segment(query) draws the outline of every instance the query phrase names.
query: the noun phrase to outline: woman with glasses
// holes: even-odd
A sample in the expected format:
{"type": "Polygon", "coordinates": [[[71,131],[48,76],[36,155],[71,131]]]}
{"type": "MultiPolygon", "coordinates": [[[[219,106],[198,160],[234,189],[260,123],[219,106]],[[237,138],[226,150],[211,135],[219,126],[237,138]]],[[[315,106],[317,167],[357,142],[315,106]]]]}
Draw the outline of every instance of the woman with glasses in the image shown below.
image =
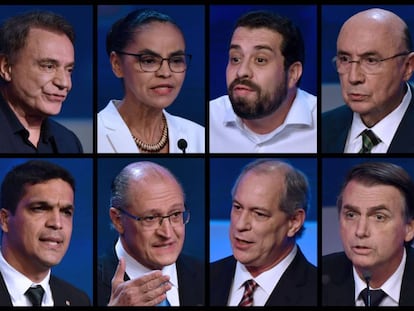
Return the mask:
{"type": "Polygon", "coordinates": [[[171,105],[177,97],[184,82],[186,71],[190,65],[191,55],[186,53],[184,36],[182,32],[170,16],[154,10],[139,9],[130,13],[113,24],[106,37],[106,48],[114,75],[122,80],[124,91],[124,97],[120,100],[110,100],[106,107],[98,113],[98,136],[97,147],[99,153],[203,153],[205,149],[204,127],[194,122],[181,117],[170,114],[165,109],[171,105]]]}

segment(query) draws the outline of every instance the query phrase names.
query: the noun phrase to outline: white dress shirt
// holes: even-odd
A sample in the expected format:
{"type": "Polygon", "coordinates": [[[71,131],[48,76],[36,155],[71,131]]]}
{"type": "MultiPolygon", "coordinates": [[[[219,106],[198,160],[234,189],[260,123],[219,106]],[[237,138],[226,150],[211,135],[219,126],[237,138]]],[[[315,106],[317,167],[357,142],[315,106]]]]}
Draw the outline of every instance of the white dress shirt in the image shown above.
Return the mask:
{"type": "Polygon", "coordinates": [[[42,301],[42,306],[54,306],[54,303],[49,283],[50,275],[50,270],[46,277],[39,283],[34,283],[28,278],[24,275],[11,266],[5,259],[0,250],[0,272],[2,275],[5,283],[12,302],[13,306],[32,306],[32,305],[25,293],[29,287],[36,285],[41,285],[45,291],[42,301]]]}
{"type": "Polygon", "coordinates": [[[272,268],[262,273],[258,276],[253,278],[246,268],[244,265],[237,261],[235,274],[229,297],[228,306],[238,306],[243,296],[244,290],[244,282],[250,279],[254,279],[258,285],[253,294],[253,306],[264,306],[285,271],[294,259],[297,252],[297,247],[296,245],[292,250],[282,261],[272,268]]]}
{"type": "MultiPolygon", "coordinates": [[[[126,265],[126,272],[128,276],[132,279],[138,278],[146,274],[153,272],[154,270],[149,269],[138,262],[126,252],[121,243],[119,238],[115,246],[115,250],[118,258],[124,257],[126,265]]],[[[179,306],[179,292],[177,272],[175,263],[171,264],[171,265],[163,267],[161,271],[162,271],[163,275],[169,275],[170,279],[169,281],[173,287],[168,291],[166,293],[168,302],[170,303],[170,306],[179,306]]]]}
{"type": "MultiPolygon", "coordinates": [[[[380,287],[387,295],[381,302],[379,306],[399,306],[399,300],[403,275],[406,262],[406,250],[404,249],[403,257],[397,269],[387,281],[380,287]]],[[[364,302],[359,296],[361,291],[365,289],[367,285],[364,280],[360,279],[354,267],[353,270],[353,274],[355,282],[355,306],[365,306],[364,302]]],[[[371,286],[370,289],[374,289],[371,286]]]]}
{"type": "Polygon", "coordinates": [[[281,125],[271,132],[263,135],[255,133],[245,126],[241,119],[234,112],[229,97],[225,95],[211,101],[209,107],[209,128],[210,152],[215,153],[317,153],[317,97],[303,90],[298,89],[296,96],[285,120],[281,125]]]}
{"type": "MultiPolygon", "coordinates": [[[[136,144],[128,127],[116,108],[122,102],[118,100],[111,100],[104,109],[99,112],[97,118],[97,153],[140,153],[139,149],[136,144]]],[[[168,133],[169,153],[183,153],[176,143],[181,139],[185,139],[187,143],[186,153],[205,153],[205,128],[195,122],[176,116],[172,115],[163,109],[163,113],[166,118],[168,129],[168,133]]]]}
{"type": "MultiPolygon", "coordinates": [[[[391,144],[393,138],[404,115],[410,103],[412,96],[410,87],[407,85],[407,91],[400,105],[397,107],[383,119],[370,128],[381,141],[381,142],[372,148],[371,153],[386,153],[391,144]]],[[[362,139],[361,132],[367,128],[361,119],[359,114],[354,112],[351,126],[345,146],[344,153],[358,153],[362,146],[362,139]]]]}

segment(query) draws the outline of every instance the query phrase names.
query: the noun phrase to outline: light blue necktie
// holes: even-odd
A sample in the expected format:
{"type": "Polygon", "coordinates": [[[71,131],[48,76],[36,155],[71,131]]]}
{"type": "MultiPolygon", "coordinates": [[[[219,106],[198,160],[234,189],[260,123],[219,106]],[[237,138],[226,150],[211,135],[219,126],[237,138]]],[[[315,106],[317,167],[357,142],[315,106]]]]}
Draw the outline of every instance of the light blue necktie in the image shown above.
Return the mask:
{"type": "Polygon", "coordinates": [[[170,306],[170,302],[169,304],[168,299],[163,300],[161,303],[160,303],[156,306],[170,306]]]}

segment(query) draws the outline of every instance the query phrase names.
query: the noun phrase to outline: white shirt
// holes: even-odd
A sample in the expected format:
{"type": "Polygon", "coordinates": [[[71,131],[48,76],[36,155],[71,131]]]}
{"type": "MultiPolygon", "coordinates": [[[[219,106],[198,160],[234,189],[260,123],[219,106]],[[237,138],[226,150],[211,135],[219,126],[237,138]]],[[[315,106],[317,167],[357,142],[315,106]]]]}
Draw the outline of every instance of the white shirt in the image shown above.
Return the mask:
{"type": "MultiPolygon", "coordinates": [[[[381,141],[381,142],[372,148],[371,153],[386,153],[389,147],[401,121],[408,107],[412,97],[410,86],[407,86],[407,91],[400,105],[397,107],[383,119],[370,128],[381,141]]],[[[362,146],[362,139],[361,132],[367,128],[361,119],[359,114],[354,112],[353,115],[353,119],[345,146],[344,153],[358,153],[362,146]]]]}
{"type": "Polygon", "coordinates": [[[243,296],[244,290],[244,282],[252,278],[258,285],[253,294],[253,306],[264,306],[285,271],[294,259],[297,252],[297,247],[296,245],[292,250],[282,261],[272,268],[262,273],[258,277],[253,278],[244,265],[237,261],[234,279],[230,291],[228,306],[238,306],[243,296]]]}
{"type": "MultiPolygon", "coordinates": [[[[154,270],[149,269],[138,262],[126,252],[121,243],[119,238],[115,246],[115,250],[118,257],[119,258],[123,257],[125,259],[126,267],[126,272],[130,279],[135,279],[154,271],[154,270]]],[[[166,292],[167,298],[171,306],[180,306],[179,301],[179,292],[177,272],[175,263],[168,266],[163,267],[162,270],[163,275],[169,275],[170,277],[169,283],[171,283],[172,287],[169,291],[166,292]]]]}
{"type": "Polygon", "coordinates": [[[39,283],[34,283],[28,278],[14,268],[6,261],[1,252],[0,253],[0,271],[3,277],[5,283],[12,302],[13,306],[32,306],[31,302],[30,302],[25,293],[29,287],[37,285],[41,285],[45,291],[42,302],[41,306],[54,306],[54,303],[49,283],[50,275],[50,270],[46,277],[39,283]]]}
{"type": "MultiPolygon", "coordinates": [[[[381,302],[378,306],[398,306],[400,294],[403,275],[406,262],[406,251],[404,247],[403,257],[397,269],[387,281],[380,287],[387,295],[381,302]]],[[[355,306],[366,306],[361,298],[359,298],[360,292],[366,288],[366,284],[365,281],[360,279],[354,267],[353,270],[353,274],[355,282],[355,306]]],[[[371,286],[370,289],[374,289],[371,286]]]]}
{"type": "Polygon", "coordinates": [[[263,135],[255,133],[246,127],[242,121],[234,112],[228,94],[210,101],[209,121],[210,141],[210,152],[215,153],[317,153],[317,97],[303,90],[298,89],[296,96],[285,120],[282,124],[270,133],[263,135]]]}
{"type": "MultiPolygon", "coordinates": [[[[111,100],[104,109],[99,112],[97,118],[97,149],[98,153],[139,153],[139,149],[136,144],[128,127],[117,109],[121,101],[117,100],[111,100]]],[[[184,153],[177,145],[178,140],[184,138],[187,142],[186,153],[205,153],[205,131],[204,127],[192,121],[176,116],[170,114],[164,109],[163,113],[166,118],[168,130],[169,153],[184,153]]]]}

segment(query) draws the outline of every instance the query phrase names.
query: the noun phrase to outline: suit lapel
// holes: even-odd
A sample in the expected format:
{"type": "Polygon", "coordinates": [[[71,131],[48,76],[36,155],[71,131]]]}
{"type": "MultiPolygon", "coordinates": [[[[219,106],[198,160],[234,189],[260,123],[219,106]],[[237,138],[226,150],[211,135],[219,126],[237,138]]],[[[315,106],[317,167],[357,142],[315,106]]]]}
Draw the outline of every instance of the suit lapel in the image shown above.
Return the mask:
{"type": "Polygon", "coordinates": [[[12,306],[12,304],[10,296],[4,281],[3,277],[0,272],[0,305],[3,306],[12,306]]]}
{"type": "Polygon", "coordinates": [[[398,127],[387,153],[410,153],[414,152],[414,141],[412,138],[412,134],[414,130],[414,91],[413,87],[409,84],[411,90],[412,96],[410,103],[403,117],[399,126],[398,127]]]}

